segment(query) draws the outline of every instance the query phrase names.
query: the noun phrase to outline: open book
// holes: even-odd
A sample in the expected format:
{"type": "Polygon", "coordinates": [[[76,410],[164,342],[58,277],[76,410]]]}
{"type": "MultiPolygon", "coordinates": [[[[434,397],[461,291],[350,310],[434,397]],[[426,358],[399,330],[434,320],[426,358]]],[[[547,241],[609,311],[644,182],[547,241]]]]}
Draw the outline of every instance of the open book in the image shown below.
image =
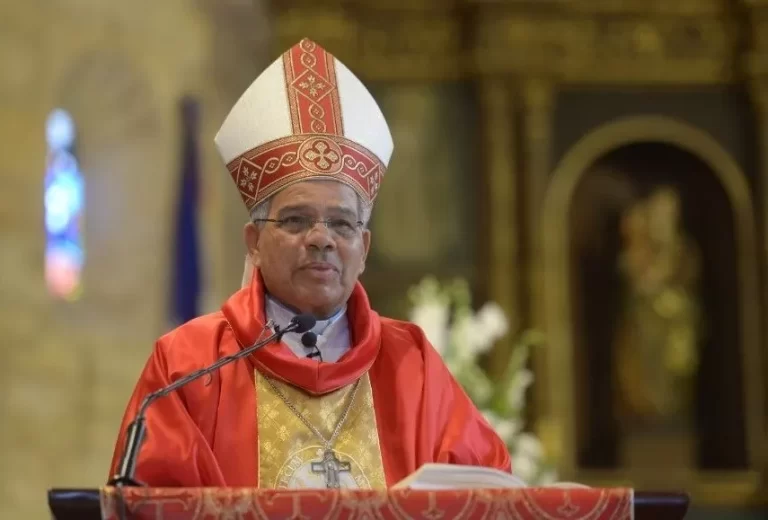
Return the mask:
{"type": "MultiPolygon", "coordinates": [[[[425,490],[495,488],[520,488],[529,487],[524,481],[513,475],[497,469],[477,466],[473,466],[446,464],[429,463],[422,466],[415,472],[393,486],[393,489],[403,489],[407,488],[425,490]]],[[[589,487],[581,484],[566,482],[550,484],[543,487],[589,487]]]]}

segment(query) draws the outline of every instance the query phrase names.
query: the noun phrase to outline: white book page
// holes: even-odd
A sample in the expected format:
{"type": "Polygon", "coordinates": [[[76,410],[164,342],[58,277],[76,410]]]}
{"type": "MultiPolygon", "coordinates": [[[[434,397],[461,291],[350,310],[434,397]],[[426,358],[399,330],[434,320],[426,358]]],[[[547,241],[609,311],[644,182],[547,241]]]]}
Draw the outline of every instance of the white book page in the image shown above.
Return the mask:
{"type": "MultiPolygon", "coordinates": [[[[425,490],[456,489],[523,488],[530,487],[521,479],[509,473],[493,468],[474,466],[429,463],[424,465],[411,475],[394,485],[392,489],[418,489],[425,490]]],[[[561,488],[589,488],[589,486],[572,482],[557,482],[542,487],[561,488]]]]}

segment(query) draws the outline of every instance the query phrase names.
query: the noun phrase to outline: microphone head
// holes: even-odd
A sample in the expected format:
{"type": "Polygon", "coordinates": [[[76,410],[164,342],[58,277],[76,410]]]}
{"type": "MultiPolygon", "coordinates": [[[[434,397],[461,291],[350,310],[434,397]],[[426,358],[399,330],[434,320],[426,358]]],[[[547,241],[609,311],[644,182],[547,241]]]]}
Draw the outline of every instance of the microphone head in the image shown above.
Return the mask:
{"type": "Polygon", "coordinates": [[[317,321],[315,317],[310,314],[301,314],[294,317],[291,321],[292,324],[295,324],[294,332],[299,333],[303,333],[308,331],[312,329],[315,325],[317,321]]]}
{"type": "Polygon", "coordinates": [[[313,331],[308,331],[301,336],[301,342],[304,347],[311,348],[315,347],[317,343],[317,336],[313,331]]]}

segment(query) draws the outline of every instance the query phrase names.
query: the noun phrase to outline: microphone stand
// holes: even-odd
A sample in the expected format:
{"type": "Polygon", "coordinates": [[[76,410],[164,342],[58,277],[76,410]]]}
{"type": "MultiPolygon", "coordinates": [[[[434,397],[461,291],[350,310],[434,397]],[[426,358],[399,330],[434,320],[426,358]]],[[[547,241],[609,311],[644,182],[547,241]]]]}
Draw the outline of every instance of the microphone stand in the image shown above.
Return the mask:
{"type": "Polygon", "coordinates": [[[140,487],[144,485],[134,479],[138,457],[146,431],[145,416],[147,410],[154,401],[171,393],[189,383],[201,377],[212,373],[225,365],[247,356],[256,350],[268,344],[281,339],[284,334],[302,329],[306,326],[300,321],[294,320],[282,330],[279,326],[275,326],[275,332],[270,336],[237,353],[220,359],[208,367],[191,373],[162,388],[147,395],[143,401],[135,418],[128,428],[125,447],[121,461],[118,468],[118,473],[108,482],[108,486],[133,486],[140,487]]]}

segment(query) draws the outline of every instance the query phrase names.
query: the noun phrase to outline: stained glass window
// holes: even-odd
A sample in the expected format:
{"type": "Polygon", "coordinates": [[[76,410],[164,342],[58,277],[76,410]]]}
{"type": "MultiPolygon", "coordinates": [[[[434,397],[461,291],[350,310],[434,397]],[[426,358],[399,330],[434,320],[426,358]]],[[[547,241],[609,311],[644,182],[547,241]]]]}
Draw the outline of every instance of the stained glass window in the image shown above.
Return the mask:
{"type": "Polygon", "coordinates": [[[82,222],[84,207],[84,180],[75,153],[75,124],[69,113],[61,109],[57,109],[51,112],[47,120],[45,133],[48,147],[44,192],[45,227],[46,237],[45,260],[45,278],[50,293],[59,298],[70,301],[77,300],[82,293],[81,276],[85,258],[82,231],[82,222]]]}

